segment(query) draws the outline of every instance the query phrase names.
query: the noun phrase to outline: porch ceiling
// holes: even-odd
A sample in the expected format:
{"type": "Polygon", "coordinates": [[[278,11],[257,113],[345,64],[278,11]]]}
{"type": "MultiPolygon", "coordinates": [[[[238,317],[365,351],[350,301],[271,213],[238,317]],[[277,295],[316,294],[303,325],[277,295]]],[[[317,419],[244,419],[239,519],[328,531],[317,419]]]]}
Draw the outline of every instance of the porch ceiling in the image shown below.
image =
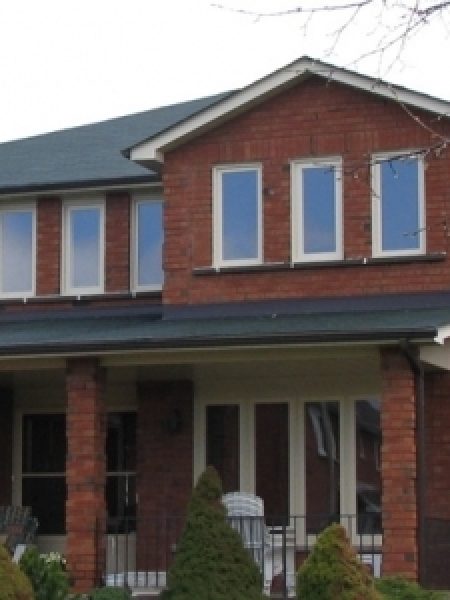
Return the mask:
{"type": "Polygon", "coordinates": [[[346,310],[344,301],[320,307],[320,301],[309,305],[298,303],[297,308],[292,304],[253,307],[253,315],[247,306],[246,312],[221,310],[216,314],[203,310],[188,315],[184,312],[156,310],[154,306],[137,309],[68,309],[57,313],[37,312],[30,314],[3,315],[0,320],[0,356],[49,355],[96,353],[130,350],[161,350],[218,347],[293,345],[394,342],[400,340],[419,342],[434,341],[442,329],[450,323],[450,303],[438,303],[425,309],[420,302],[401,304],[393,302],[395,308],[377,307],[371,304],[357,306],[350,299],[346,310]]]}

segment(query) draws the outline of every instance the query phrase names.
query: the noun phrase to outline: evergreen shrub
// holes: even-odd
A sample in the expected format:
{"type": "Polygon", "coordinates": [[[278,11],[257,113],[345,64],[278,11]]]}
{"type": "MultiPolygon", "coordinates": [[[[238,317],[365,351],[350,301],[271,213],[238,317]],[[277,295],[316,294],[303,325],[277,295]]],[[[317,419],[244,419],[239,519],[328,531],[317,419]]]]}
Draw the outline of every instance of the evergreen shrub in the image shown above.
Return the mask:
{"type": "Polygon", "coordinates": [[[297,598],[303,600],[381,600],[382,596],[375,589],[373,579],[365,566],[361,564],[347,537],[345,530],[341,525],[333,524],[326,529],[319,535],[316,543],[311,553],[300,568],[297,577],[297,598]]]}
{"type": "Polygon", "coordinates": [[[123,588],[107,587],[99,588],[93,590],[90,594],[90,600],[128,600],[131,598],[131,594],[127,590],[123,588]]]}
{"type": "Polygon", "coordinates": [[[0,545],[0,600],[33,600],[33,590],[30,582],[27,577],[16,564],[12,562],[11,558],[8,551],[4,546],[0,545]]]}
{"type": "Polygon", "coordinates": [[[262,580],[260,571],[243,545],[239,534],[227,523],[225,509],[221,502],[222,490],[220,479],[214,468],[208,467],[200,477],[193,492],[188,511],[185,527],[176,552],[173,564],[168,574],[168,587],[160,596],[165,600],[262,600],[262,580]]]}
{"type": "Polygon", "coordinates": [[[446,597],[443,593],[424,589],[415,583],[400,577],[384,577],[375,581],[376,588],[381,594],[383,600],[442,600],[446,597]]]}

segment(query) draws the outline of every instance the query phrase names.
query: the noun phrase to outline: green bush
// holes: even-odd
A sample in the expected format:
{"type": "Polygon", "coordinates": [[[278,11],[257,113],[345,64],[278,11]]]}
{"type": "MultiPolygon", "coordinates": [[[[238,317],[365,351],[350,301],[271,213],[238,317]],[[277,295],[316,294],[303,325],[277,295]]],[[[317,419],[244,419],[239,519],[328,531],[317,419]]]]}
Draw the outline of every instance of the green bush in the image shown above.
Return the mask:
{"type": "Polygon", "coordinates": [[[33,600],[34,597],[32,587],[30,582],[26,576],[17,565],[13,563],[9,554],[5,547],[0,544],[0,600],[33,600]]]}
{"type": "Polygon", "coordinates": [[[221,502],[222,491],[220,479],[213,467],[208,467],[198,480],[189,505],[186,523],[175,557],[174,562],[168,574],[168,587],[160,596],[165,600],[262,600],[262,581],[259,569],[243,546],[240,535],[230,527],[226,520],[225,510],[221,502]]]}
{"type": "Polygon", "coordinates": [[[446,597],[442,593],[425,590],[415,583],[411,582],[400,577],[383,577],[375,582],[376,589],[379,591],[384,600],[442,600],[446,597]]]}
{"type": "Polygon", "coordinates": [[[35,548],[28,548],[22,556],[20,560],[20,567],[30,580],[33,588],[36,600],[65,600],[69,590],[69,581],[68,574],[65,572],[60,555],[55,553],[47,555],[40,555],[35,548]]]}
{"type": "Polygon", "coordinates": [[[382,596],[375,590],[373,579],[370,575],[367,568],[360,562],[349,542],[344,528],[337,523],[326,528],[319,536],[311,553],[299,570],[297,578],[297,597],[302,600],[381,600],[382,596]]]}
{"type": "Polygon", "coordinates": [[[127,590],[122,588],[108,587],[104,587],[102,588],[98,588],[94,590],[90,593],[90,600],[128,600],[131,598],[131,594],[127,590]]]}

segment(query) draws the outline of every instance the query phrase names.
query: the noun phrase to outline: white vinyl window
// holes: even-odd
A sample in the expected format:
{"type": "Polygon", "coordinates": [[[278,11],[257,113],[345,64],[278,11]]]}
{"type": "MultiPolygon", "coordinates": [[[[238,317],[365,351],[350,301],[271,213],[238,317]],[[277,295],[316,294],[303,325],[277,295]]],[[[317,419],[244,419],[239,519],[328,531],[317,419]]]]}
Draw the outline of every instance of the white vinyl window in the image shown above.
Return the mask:
{"type": "Polygon", "coordinates": [[[373,157],[372,178],[372,184],[373,252],[374,256],[392,256],[422,254],[425,250],[425,218],[424,195],[424,179],[423,158],[409,154],[397,155],[377,155],[373,157]]]}
{"type": "Polygon", "coordinates": [[[292,210],[292,255],[294,261],[311,261],[338,260],[342,258],[342,192],[341,161],[337,158],[308,161],[295,161],[292,165],[291,178],[292,210]]]}
{"type": "Polygon", "coordinates": [[[34,295],[35,289],[35,205],[5,205],[0,208],[0,295],[4,297],[26,297],[34,295]]]}
{"type": "Polygon", "coordinates": [[[98,199],[66,203],[64,209],[64,278],[64,293],[74,295],[103,293],[104,284],[104,202],[98,199]]]}
{"type": "Polygon", "coordinates": [[[159,197],[153,197],[145,195],[137,195],[134,199],[132,248],[133,267],[132,272],[132,289],[136,291],[161,290],[163,283],[163,271],[162,258],[164,234],[163,229],[163,200],[159,197]]]}
{"type": "Polygon", "coordinates": [[[258,264],[262,262],[262,200],[261,185],[262,173],[260,165],[238,165],[215,168],[213,176],[214,200],[214,266],[233,266],[258,264]]]}

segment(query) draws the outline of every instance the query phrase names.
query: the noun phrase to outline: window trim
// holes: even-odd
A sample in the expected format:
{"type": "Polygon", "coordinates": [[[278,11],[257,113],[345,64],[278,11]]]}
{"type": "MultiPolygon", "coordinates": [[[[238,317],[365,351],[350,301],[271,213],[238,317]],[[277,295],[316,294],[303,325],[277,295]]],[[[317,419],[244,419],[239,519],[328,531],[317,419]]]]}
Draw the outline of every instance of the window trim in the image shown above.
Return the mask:
{"type": "Polygon", "coordinates": [[[130,288],[132,292],[161,291],[164,285],[164,268],[163,271],[163,281],[159,284],[139,284],[138,278],[138,205],[145,203],[161,203],[163,208],[163,218],[162,222],[163,238],[163,249],[164,247],[164,200],[162,194],[154,191],[148,192],[141,191],[133,194],[132,199],[132,214],[130,244],[130,288]]]}
{"type": "Polygon", "coordinates": [[[29,201],[25,202],[16,202],[18,203],[9,202],[0,204],[0,220],[4,212],[31,212],[32,220],[32,238],[31,242],[32,246],[31,277],[31,289],[27,291],[15,292],[5,292],[1,287],[3,264],[3,259],[2,246],[0,242],[0,298],[10,299],[15,298],[29,298],[36,295],[36,264],[37,248],[36,244],[37,234],[37,214],[36,201],[29,201]]]}
{"type": "Polygon", "coordinates": [[[258,265],[263,263],[263,213],[262,190],[262,163],[236,163],[238,164],[218,165],[213,168],[213,245],[213,265],[217,268],[227,266],[243,266],[258,265]],[[257,208],[258,212],[257,221],[257,256],[253,258],[243,259],[226,259],[223,257],[222,212],[223,201],[222,196],[222,177],[223,173],[239,172],[244,171],[256,171],[257,175],[257,208]]]}
{"type": "Polygon", "coordinates": [[[339,260],[343,260],[343,227],[342,204],[343,193],[342,188],[342,158],[338,156],[321,157],[320,158],[295,160],[291,162],[291,249],[293,262],[318,262],[339,260]],[[335,224],[336,250],[331,252],[304,252],[304,245],[303,210],[303,195],[302,176],[304,168],[318,168],[328,166],[334,168],[335,178],[335,209],[336,219],[335,224]]]}
{"type": "Polygon", "coordinates": [[[61,274],[62,276],[61,287],[63,295],[79,296],[83,295],[100,294],[104,293],[105,267],[105,203],[104,198],[96,197],[75,199],[65,199],[63,203],[63,224],[62,265],[61,274]],[[75,287],[71,286],[72,271],[70,245],[71,241],[70,228],[71,221],[70,216],[72,212],[78,209],[93,209],[99,209],[100,220],[99,243],[99,282],[97,286],[81,287],[75,287]]]}
{"type": "Polygon", "coordinates": [[[372,212],[372,257],[392,257],[421,255],[425,254],[426,248],[426,223],[425,200],[424,161],[422,156],[414,153],[414,150],[403,150],[395,152],[377,153],[372,155],[371,160],[372,212]],[[418,226],[419,246],[415,249],[383,250],[382,245],[382,218],[381,211],[382,207],[381,188],[381,165],[387,160],[402,157],[414,159],[417,161],[418,175],[418,203],[419,201],[418,213],[419,221],[418,226]]]}

